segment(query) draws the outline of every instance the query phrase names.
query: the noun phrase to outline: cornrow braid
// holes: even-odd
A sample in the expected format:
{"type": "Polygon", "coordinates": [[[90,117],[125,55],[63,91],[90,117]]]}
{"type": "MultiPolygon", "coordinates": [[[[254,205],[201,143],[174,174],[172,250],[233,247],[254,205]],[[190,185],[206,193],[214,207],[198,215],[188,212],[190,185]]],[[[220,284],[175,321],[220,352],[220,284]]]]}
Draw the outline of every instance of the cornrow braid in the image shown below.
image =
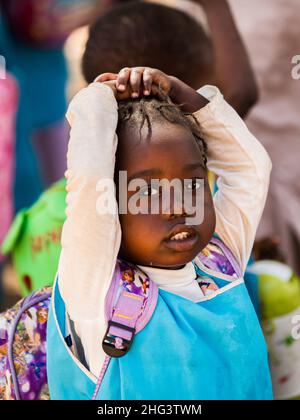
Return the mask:
{"type": "Polygon", "coordinates": [[[201,152],[203,167],[206,168],[207,159],[206,155],[207,149],[206,144],[201,135],[201,129],[199,124],[194,115],[190,113],[186,113],[182,111],[182,105],[175,105],[168,96],[160,92],[160,98],[154,97],[145,97],[123,101],[119,101],[119,106],[118,110],[119,116],[118,131],[128,125],[132,127],[139,125],[140,136],[144,125],[147,124],[148,128],[148,132],[146,141],[150,142],[152,134],[152,125],[151,121],[165,120],[171,123],[181,125],[190,130],[194,137],[201,152]]]}

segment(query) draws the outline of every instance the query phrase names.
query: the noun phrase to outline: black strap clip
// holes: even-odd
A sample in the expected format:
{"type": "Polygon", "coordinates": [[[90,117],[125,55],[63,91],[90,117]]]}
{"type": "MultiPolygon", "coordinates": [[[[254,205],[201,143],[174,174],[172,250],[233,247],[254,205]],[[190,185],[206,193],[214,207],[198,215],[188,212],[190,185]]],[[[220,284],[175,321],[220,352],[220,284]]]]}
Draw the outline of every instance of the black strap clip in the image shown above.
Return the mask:
{"type": "Polygon", "coordinates": [[[104,351],[108,356],[118,358],[124,356],[129,350],[132,344],[136,330],[135,329],[119,323],[110,320],[108,322],[108,326],[102,343],[102,347],[104,351]],[[114,327],[128,331],[131,333],[131,339],[129,340],[115,336],[109,333],[111,327],[114,327]]]}

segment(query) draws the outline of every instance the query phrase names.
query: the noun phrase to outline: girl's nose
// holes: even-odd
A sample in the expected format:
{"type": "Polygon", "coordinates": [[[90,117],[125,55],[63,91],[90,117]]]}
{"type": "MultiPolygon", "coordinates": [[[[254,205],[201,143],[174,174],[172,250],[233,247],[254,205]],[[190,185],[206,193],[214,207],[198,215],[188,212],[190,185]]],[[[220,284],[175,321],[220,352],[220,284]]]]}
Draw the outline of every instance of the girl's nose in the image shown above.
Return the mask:
{"type": "Polygon", "coordinates": [[[191,212],[192,211],[187,208],[188,207],[184,201],[183,194],[179,193],[181,192],[172,191],[170,194],[169,200],[162,200],[162,213],[165,218],[169,219],[173,219],[181,217],[184,218],[190,216],[191,216],[191,212]]]}

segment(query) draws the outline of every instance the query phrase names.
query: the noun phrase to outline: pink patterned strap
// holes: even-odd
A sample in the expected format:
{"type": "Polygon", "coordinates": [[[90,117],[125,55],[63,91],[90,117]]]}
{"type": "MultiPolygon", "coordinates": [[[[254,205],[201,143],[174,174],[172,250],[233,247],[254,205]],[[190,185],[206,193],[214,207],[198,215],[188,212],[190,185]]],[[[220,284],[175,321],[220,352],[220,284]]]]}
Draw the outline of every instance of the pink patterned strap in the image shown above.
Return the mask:
{"type": "Polygon", "coordinates": [[[146,275],[135,266],[119,260],[114,275],[106,300],[106,316],[108,327],[102,343],[102,347],[106,354],[112,357],[120,357],[126,354],[130,348],[133,340],[136,333],[143,329],[150,319],[154,311],[156,305],[158,294],[158,290],[156,284],[150,281],[146,275]]]}
{"type": "Polygon", "coordinates": [[[243,273],[236,259],[233,255],[230,249],[226,246],[222,240],[214,236],[206,248],[202,250],[198,257],[203,264],[209,269],[226,275],[238,278],[242,277],[243,273]]]}

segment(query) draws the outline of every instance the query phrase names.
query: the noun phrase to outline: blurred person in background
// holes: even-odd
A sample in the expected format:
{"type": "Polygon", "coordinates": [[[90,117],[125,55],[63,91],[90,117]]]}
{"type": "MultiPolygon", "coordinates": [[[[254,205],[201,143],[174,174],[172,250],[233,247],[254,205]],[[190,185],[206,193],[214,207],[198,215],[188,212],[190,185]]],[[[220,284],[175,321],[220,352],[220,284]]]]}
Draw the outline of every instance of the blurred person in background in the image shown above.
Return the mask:
{"type": "Polygon", "coordinates": [[[154,3],[163,4],[167,6],[174,7],[187,13],[200,23],[212,44],[212,50],[213,62],[206,83],[211,83],[217,85],[222,91],[228,102],[244,117],[256,102],[258,97],[255,79],[254,78],[245,48],[234,20],[227,0],[145,0],[154,3]],[[240,71],[243,67],[244,71],[240,71]]]}
{"type": "Polygon", "coordinates": [[[67,69],[63,51],[63,45],[66,38],[76,27],[89,23],[100,11],[100,0],[74,0],[70,1],[52,0],[0,0],[0,35],[2,47],[8,69],[18,81],[20,92],[20,99],[17,117],[15,185],[14,190],[16,210],[31,205],[37,198],[44,188],[63,176],[66,166],[67,138],[68,134],[64,119],[66,107],[66,95],[67,69]]]}
{"type": "MultiPolygon", "coordinates": [[[[1,244],[10,225],[14,211],[30,207],[44,189],[55,181],[63,177],[66,166],[66,158],[68,131],[65,123],[67,70],[67,66],[63,50],[64,43],[69,34],[79,26],[88,24],[113,2],[98,0],[0,0],[0,52],[6,64],[6,79],[0,79],[0,240],[1,244]],[[19,101],[17,102],[15,90],[19,89],[19,101]]],[[[5,276],[11,289],[4,297],[9,299],[2,304],[10,304],[10,300],[15,298],[14,276],[10,273],[5,276]]],[[[1,255],[0,283],[4,259],[1,255]]]]}
{"type": "Polygon", "coordinates": [[[257,76],[260,92],[260,100],[247,119],[248,126],[261,141],[271,157],[273,164],[273,168],[269,193],[265,209],[257,235],[257,240],[262,244],[270,241],[278,243],[280,253],[297,274],[300,275],[300,184],[298,180],[300,176],[299,158],[300,154],[300,131],[299,108],[300,81],[292,77],[292,60],[294,56],[300,53],[300,28],[299,24],[300,8],[300,0],[254,0],[250,2],[246,0],[229,0],[239,28],[244,39],[257,76]]]}
{"type": "Polygon", "coordinates": [[[86,81],[90,82],[100,73],[108,71],[117,72],[120,68],[134,66],[142,62],[149,67],[160,68],[168,74],[173,74],[192,86],[196,88],[205,84],[214,84],[221,89],[226,100],[244,117],[257,100],[257,87],[248,56],[243,44],[226,0],[199,0],[191,1],[170,0],[166,1],[156,0],[149,0],[145,3],[157,3],[148,6],[141,1],[132,1],[125,5],[117,8],[100,18],[91,30],[91,34],[83,62],[83,71],[86,81]],[[189,28],[183,17],[169,8],[163,7],[161,4],[186,11],[191,17],[191,11],[195,11],[194,16],[197,20],[192,20],[189,28]],[[208,30],[206,30],[200,22],[202,14],[206,17],[208,30]],[[89,70],[86,69],[85,61],[89,61],[89,70]],[[185,36],[181,35],[186,30],[185,36]]]}

